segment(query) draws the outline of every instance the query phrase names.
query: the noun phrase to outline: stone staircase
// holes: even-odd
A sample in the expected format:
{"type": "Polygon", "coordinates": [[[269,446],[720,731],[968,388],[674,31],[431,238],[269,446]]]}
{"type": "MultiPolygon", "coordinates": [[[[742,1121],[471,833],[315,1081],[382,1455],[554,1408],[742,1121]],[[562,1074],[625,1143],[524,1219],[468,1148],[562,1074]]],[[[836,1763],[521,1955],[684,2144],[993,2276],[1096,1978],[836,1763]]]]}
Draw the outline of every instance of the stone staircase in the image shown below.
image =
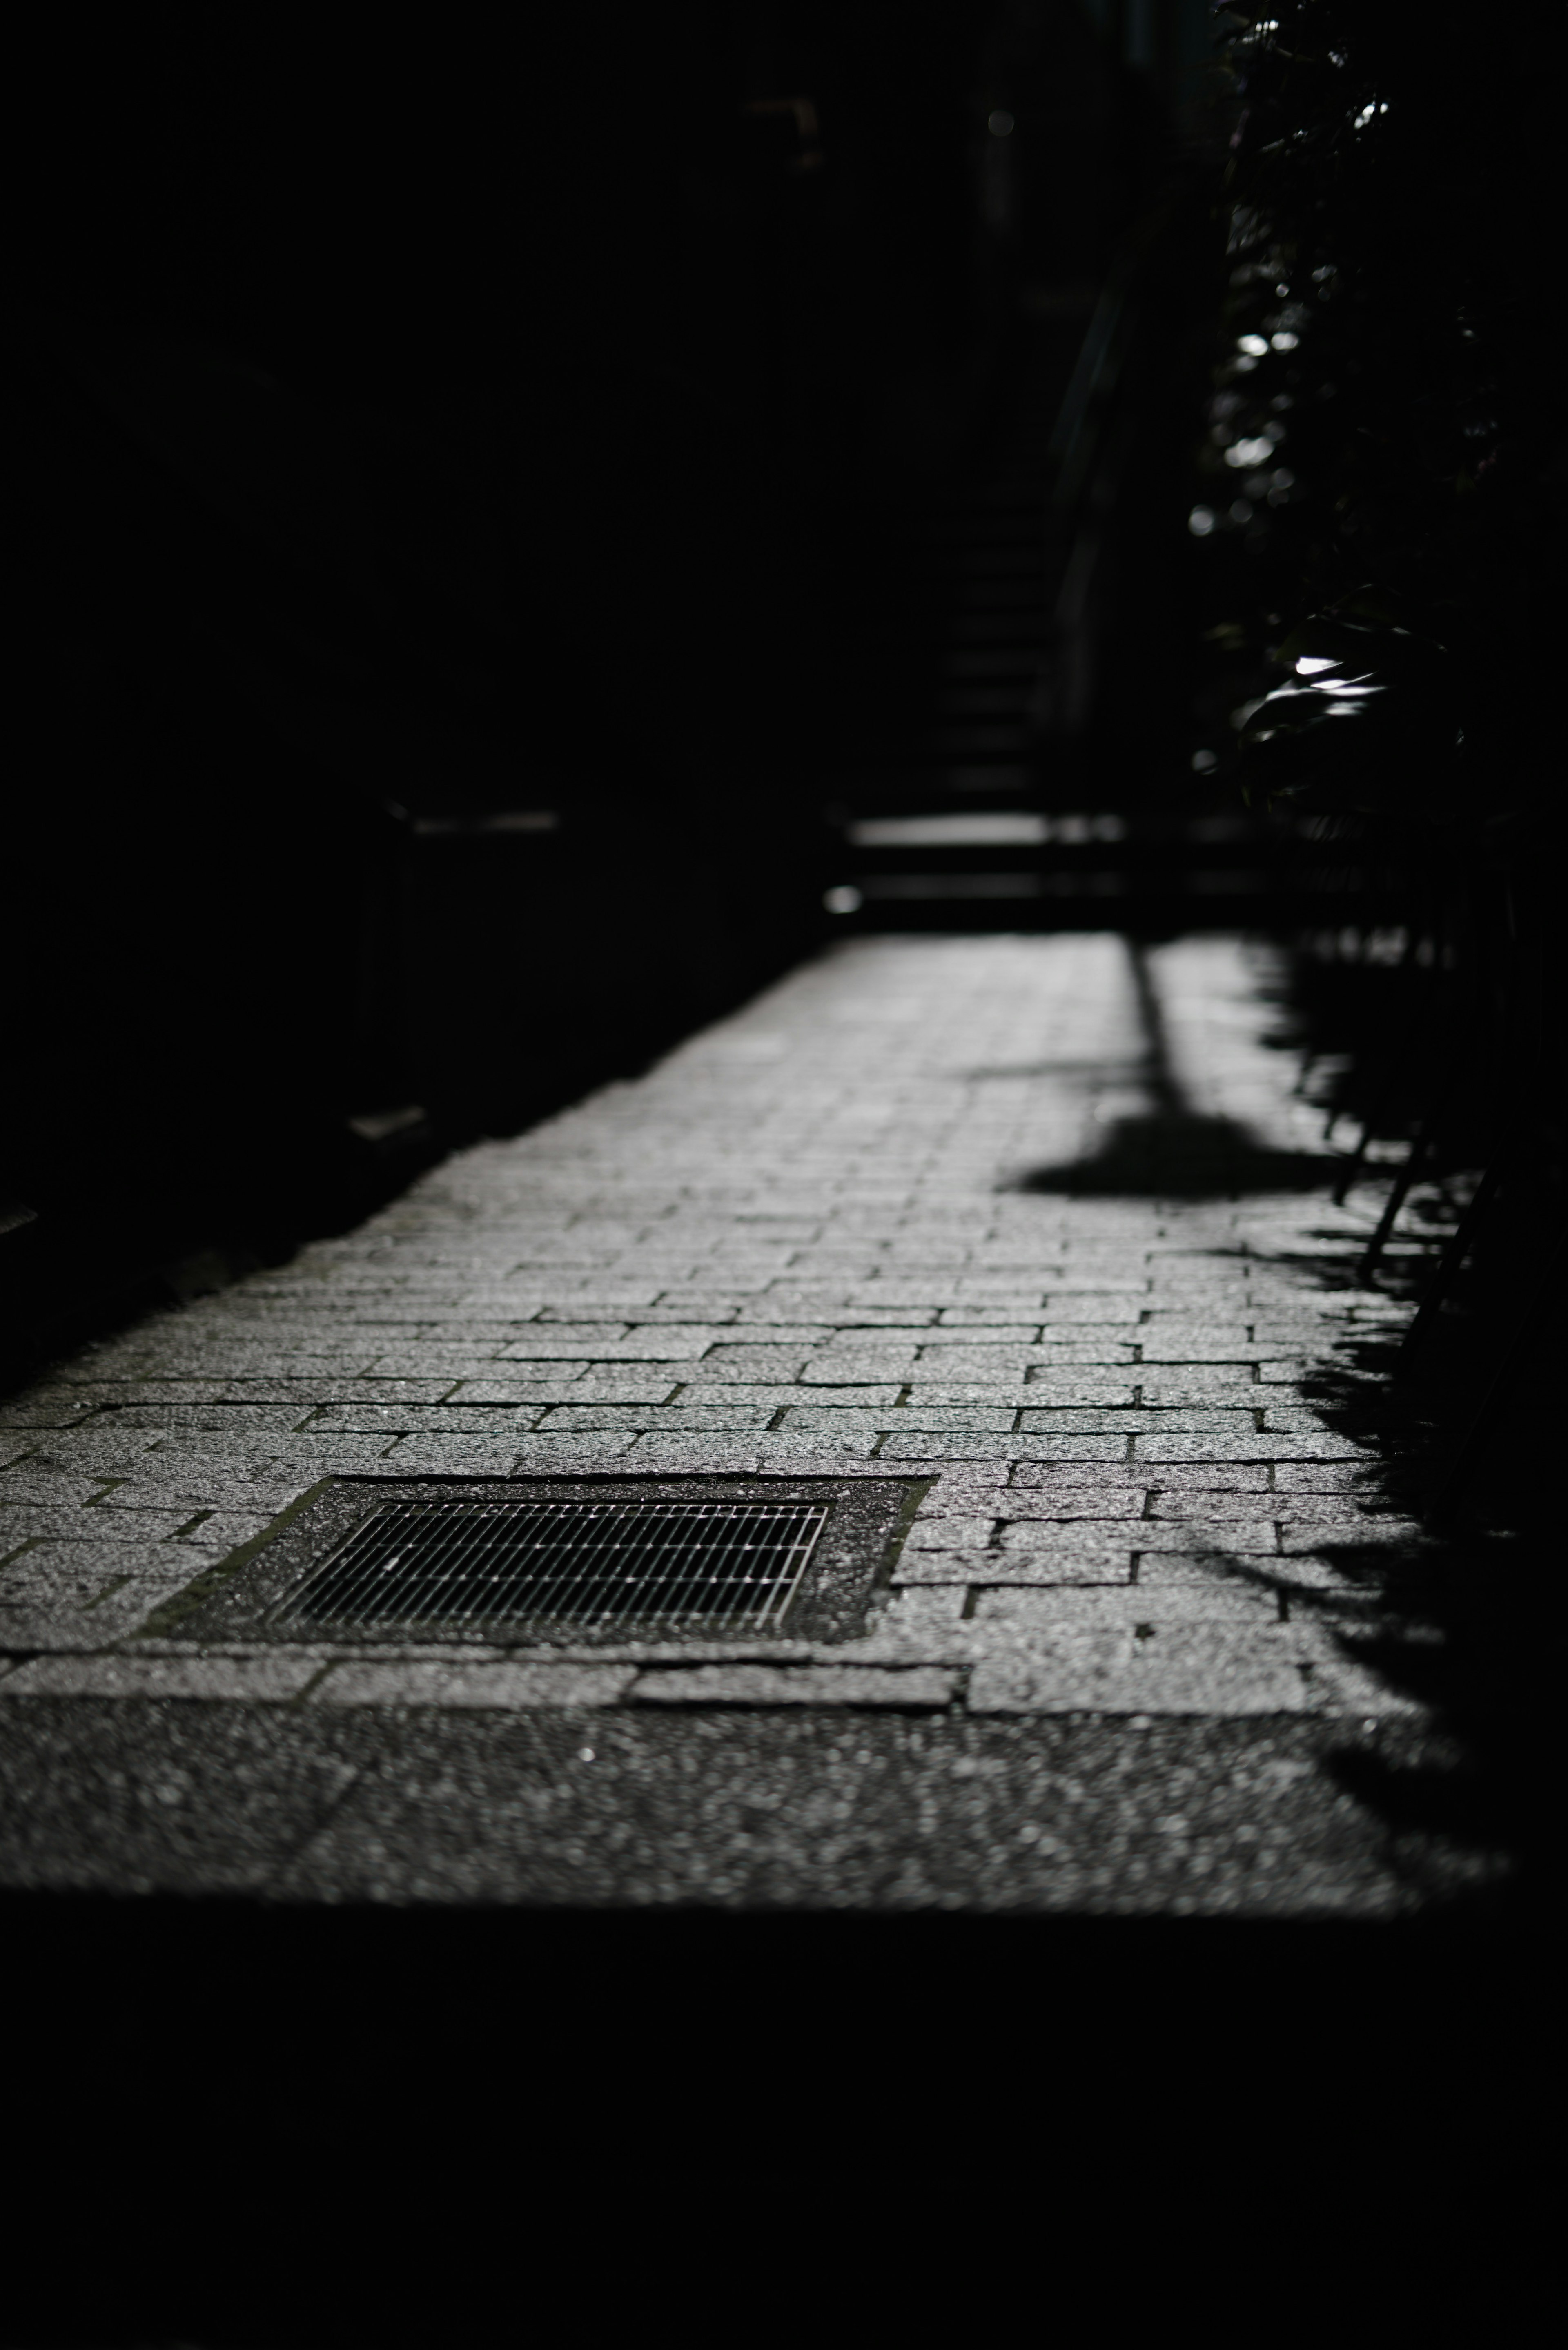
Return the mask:
{"type": "Polygon", "coordinates": [[[1086,430],[1096,349],[1107,347],[1104,301],[1096,310],[1024,323],[1009,411],[971,483],[913,504],[891,519],[876,615],[857,643],[841,696],[847,723],[826,780],[832,868],[826,909],[842,930],[1127,928],[1155,931],[1270,926],[1307,914],[1330,879],[1314,879],[1324,852],[1208,784],[1174,753],[1129,775],[1126,762],[1098,758],[1093,733],[1075,723],[1075,679],[1097,664],[1092,619],[1084,620],[1084,575],[1119,530],[1115,488],[1139,421],[1135,404],[1149,379],[1127,372],[1122,404],[1086,430]]]}

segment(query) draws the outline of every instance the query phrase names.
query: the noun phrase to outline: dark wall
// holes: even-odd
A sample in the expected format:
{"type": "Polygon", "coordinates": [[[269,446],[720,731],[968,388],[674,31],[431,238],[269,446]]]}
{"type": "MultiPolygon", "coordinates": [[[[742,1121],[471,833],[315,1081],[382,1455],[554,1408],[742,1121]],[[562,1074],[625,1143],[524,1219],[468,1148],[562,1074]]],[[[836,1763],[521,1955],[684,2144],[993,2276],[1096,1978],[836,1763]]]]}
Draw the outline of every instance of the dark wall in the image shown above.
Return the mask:
{"type": "Polygon", "coordinates": [[[1080,68],[1096,37],[1071,4],[768,5],[350,25],[251,11],[41,18],[12,39],[3,107],[7,538],[20,620],[11,643],[12,857],[23,883],[4,977],[17,1031],[1,1187],[38,1211],[21,1245],[47,1302],[224,1233],[272,1249],[362,1204],[374,1182],[344,1121],[413,1103],[433,1113],[433,1143],[510,1128],[729,1003],[815,938],[815,764],[833,727],[834,646],[854,641],[867,596],[866,515],[943,477],[981,426],[1021,271],[1092,277],[1115,223],[1095,176],[1104,143],[1080,68]],[[1000,102],[1056,113],[1033,182],[1002,186],[984,118],[1000,102]],[[517,812],[555,817],[554,829],[482,829],[517,812]]]}

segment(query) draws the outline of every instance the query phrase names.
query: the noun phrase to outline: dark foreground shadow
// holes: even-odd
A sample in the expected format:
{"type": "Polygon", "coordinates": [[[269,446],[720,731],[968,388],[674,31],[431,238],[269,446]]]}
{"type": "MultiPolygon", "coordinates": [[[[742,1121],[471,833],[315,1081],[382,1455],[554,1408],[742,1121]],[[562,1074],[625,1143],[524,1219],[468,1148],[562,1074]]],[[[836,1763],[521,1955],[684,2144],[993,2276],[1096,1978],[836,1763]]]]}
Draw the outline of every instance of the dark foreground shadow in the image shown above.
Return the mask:
{"type": "MultiPolygon", "coordinates": [[[[13,2007],[39,2061],[24,2085],[17,2033],[8,2077],[9,2240],[17,2247],[0,2338],[18,2350],[315,2350],[528,2340],[518,2304],[548,2309],[591,2277],[597,2303],[681,2261],[692,2264],[691,2207],[701,2205],[703,2283],[732,2289],[726,2244],[755,2267],[747,2225],[807,2177],[828,2214],[853,2208],[890,2229],[908,2204],[908,2148],[974,2149],[985,2211],[1022,2229],[1044,2199],[1058,2230],[1096,2220],[1129,2132],[1180,2137],[1159,2196],[1167,2218],[1181,2213],[1179,2170],[1195,2172],[1199,2224],[1220,2176],[1238,2226],[1263,2229],[1292,2185],[1349,2184],[1363,2144],[1385,2182],[1410,2159],[1400,2133],[1444,2134],[1460,2088],[1491,2081],[1501,2108],[1521,2058],[1528,1954],[1456,1939],[1325,1924],[1297,1929],[1199,1921],[425,1909],[0,1897],[13,2007]],[[537,2277],[483,2254],[525,2225],[537,2277]],[[1236,2159],[1258,2104],[1270,2109],[1257,2164],[1236,2159]],[[1020,2133],[1020,2109],[1053,2125],[1020,2133]]],[[[1507,2114],[1496,2111],[1484,2144],[1508,2147],[1507,2114]]]]}

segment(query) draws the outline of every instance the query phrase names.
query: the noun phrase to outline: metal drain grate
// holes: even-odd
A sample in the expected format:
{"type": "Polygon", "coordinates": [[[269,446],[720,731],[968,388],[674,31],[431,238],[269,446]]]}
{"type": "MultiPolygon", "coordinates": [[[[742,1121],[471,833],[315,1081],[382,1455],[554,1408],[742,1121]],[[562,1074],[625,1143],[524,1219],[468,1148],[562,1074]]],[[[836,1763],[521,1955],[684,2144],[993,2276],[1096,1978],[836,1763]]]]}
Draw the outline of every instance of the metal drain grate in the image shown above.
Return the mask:
{"type": "Polygon", "coordinates": [[[271,1617],[277,1627],[524,1624],[592,1627],[640,1625],[777,1627],[790,1604],[828,1512],[822,1504],[796,1503],[612,1503],[506,1500],[389,1503],[373,1513],[271,1617]]]}

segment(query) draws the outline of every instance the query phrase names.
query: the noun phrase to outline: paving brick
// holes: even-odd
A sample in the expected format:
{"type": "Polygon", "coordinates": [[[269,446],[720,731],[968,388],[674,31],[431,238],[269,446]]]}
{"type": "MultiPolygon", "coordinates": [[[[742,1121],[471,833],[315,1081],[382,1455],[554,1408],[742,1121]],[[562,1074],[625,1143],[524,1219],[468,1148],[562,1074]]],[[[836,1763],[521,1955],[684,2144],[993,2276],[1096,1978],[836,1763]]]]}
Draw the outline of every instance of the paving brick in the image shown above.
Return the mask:
{"type": "Polygon", "coordinates": [[[967,1586],[961,1585],[924,1586],[909,1586],[893,1594],[877,1616],[875,1630],[880,1636],[918,1638],[931,1634],[954,1630],[962,1622],[968,1596],[967,1586]]]}
{"type": "MultiPolygon", "coordinates": [[[[318,1436],[307,1429],[286,1440],[289,1469],[297,1471],[306,1482],[334,1473],[354,1473],[363,1471],[375,1471],[398,1440],[384,1433],[364,1436],[327,1432],[318,1436]]],[[[241,1459],[237,1446],[232,1451],[213,1452],[206,1457],[241,1459]]]]}
{"type": "Polygon", "coordinates": [[[115,1407],[111,1414],[104,1413],[95,1425],[95,1431],[139,1432],[189,1429],[225,1434],[240,1430],[266,1430],[287,1433],[299,1427],[319,1409],[304,1400],[283,1404],[241,1403],[205,1404],[178,1403],[115,1407]]]}
{"type": "Polygon", "coordinates": [[[728,1335],[722,1326],[671,1325],[644,1327],[617,1336],[607,1335],[610,1326],[596,1330],[576,1327],[556,1332],[539,1327],[513,1338],[500,1351],[497,1360],[505,1361],[588,1358],[606,1362],[701,1358],[710,1347],[728,1335]]]}
{"type": "Polygon", "coordinates": [[[805,1404],[822,1411],[847,1409],[877,1409],[897,1405],[902,1388],[893,1381],[877,1386],[814,1386],[805,1393],[800,1384],[709,1384],[696,1378],[678,1390],[681,1408],[725,1406],[732,1402],[742,1408],[755,1407],[772,1411],[805,1404]]]}
{"type": "Polygon", "coordinates": [[[1273,1468],[1273,1487],[1276,1492],[1297,1493],[1340,1493],[1369,1492],[1374,1489],[1368,1464],[1363,1460],[1357,1462],[1305,1463],[1282,1461],[1273,1468]]]}
{"type": "Polygon", "coordinates": [[[1220,1492],[1234,1496],[1272,1492],[1277,1465],[1268,1461],[1248,1462],[1203,1461],[1158,1463],[1133,1467],[1127,1472],[1163,1494],[1220,1492]]]}
{"type": "Polygon", "coordinates": [[[34,1584],[22,1594],[0,1593],[0,1646],[14,1651],[57,1653],[99,1652],[109,1643],[136,1635],[157,1606],[178,1594],[205,1562],[198,1558],[186,1561],[184,1573],[160,1581],[146,1577],[95,1575],[73,1586],[64,1578],[34,1584]]]}
{"type": "Polygon", "coordinates": [[[1223,1522],[1258,1522],[1267,1507],[1272,1513],[1282,1510],[1282,1504],[1271,1499],[1266,1505],[1258,1492],[1233,1493],[1208,1491],[1172,1492],[1154,1490],[1148,1513],[1152,1520],[1202,1521],[1213,1523],[1223,1522]]]}
{"type": "Polygon", "coordinates": [[[1024,1652],[980,1663],[972,1673],[966,1700],[970,1712],[1107,1711],[1129,1714],[1195,1713],[1213,1715],[1309,1712],[1333,1708],[1336,1692],[1319,1675],[1319,1659],[1308,1652],[1292,1626],[1207,1623],[1157,1626],[1152,1637],[1141,1639],[1135,1629],[1089,1629],[1033,1638],[1024,1652]]]}
{"type": "Polygon", "coordinates": [[[106,1537],[95,1525],[82,1528],[82,1538],[43,1539],[32,1544],[0,1571],[0,1585],[19,1588],[43,1583],[57,1575],[102,1579],[112,1575],[166,1576],[182,1573],[188,1578],[200,1570],[189,1541],[149,1538],[142,1522],[129,1518],[116,1522],[106,1537]]]}
{"type": "Polygon", "coordinates": [[[763,1665],[730,1664],[649,1671],[635,1679],[628,1693],[632,1701],[646,1704],[847,1707],[944,1709],[952,1701],[958,1680],[955,1673],[931,1668],[897,1669],[849,1666],[774,1667],[763,1665]]]}
{"type": "Polygon", "coordinates": [[[901,1478],[930,1481],[916,1509],[918,1516],[978,1514],[996,1509],[998,1492],[1006,1488],[1012,1471],[1009,1461],[963,1461],[954,1462],[899,1462],[895,1472],[901,1478]]]}
{"type": "MultiPolygon", "coordinates": [[[[633,1438],[625,1465],[646,1474],[659,1471],[697,1475],[711,1473],[755,1474],[763,1465],[764,1435],[715,1433],[669,1436],[654,1433],[633,1438]]],[[[800,1440],[787,1456],[793,1460],[809,1440],[800,1440]]]]}
{"type": "MultiPolygon", "coordinates": [[[[722,1381],[777,1384],[792,1383],[802,1375],[808,1357],[798,1348],[716,1347],[701,1358],[700,1369],[693,1369],[689,1376],[708,1385],[722,1381]]],[[[850,1367],[836,1362],[830,1373],[820,1374],[837,1385],[852,1380],[857,1376],[850,1367]]]]}
{"type": "Polygon", "coordinates": [[[837,1434],[830,1429],[821,1431],[784,1430],[770,1431],[755,1440],[761,1459],[773,1465],[793,1459],[810,1463],[831,1461],[867,1461],[882,1457],[883,1440],[873,1432],[847,1430],[837,1434]]]}
{"type": "Polygon", "coordinates": [[[781,1424],[784,1428],[826,1431],[837,1427],[905,1434],[1011,1433],[1016,1414],[1009,1409],[992,1410],[972,1407],[937,1409],[928,1407],[826,1408],[795,1405],[788,1409],[781,1424]]]}
{"type": "Polygon", "coordinates": [[[999,1510],[1009,1523],[1086,1519],[1145,1520],[1148,1489],[1122,1482],[1062,1482],[1052,1489],[1031,1491],[1010,1487],[998,1502],[999,1510]]]}
{"type": "MultiPolygon", "coordinates": [[[[212,1511],[192,1524],[188,1520],[169,1544],[171,1555],[192,1544],[198,1545],[206,1553],[223,1555],[266,1531],[275,1522],[276,1513],[257,1513],[236,1511],[212,1511]]],[[[191,1572],[198,1571],[193,1564],[191,1572]]]]}
{"type": "Polygon", "coordinates": [[[0,1476],[0,1524],[9,1524],[14,1513],[17,1518],[37,1509],[76,1510],[96,1506],[111,1488],[111,1479],[106,1475],[75,1475],[49,1466],[47,1461],[35,1472],[24,1462],[0,1476]]]}
{"type": "Polygon", "coordinates": [[[57,1428],[78,1424],[114,1397],[111,1387],[94,1388],[62,1385],[55,1387],[38,1387],[20,1393],[0,1406],[0,1430],[5,1431],[5,1450],[8,1451],[15,1439],[18,1452],[26,1450],[25,1432],[36,1428],[57,1428]]]}
{"type": "Polygon", "coordinates": [[[814,1344],[830,1340],[847,1347],[864,1343],[857,1334],[889,1332],[894,1338],[926,1336],[938,1318],[933,1309],[919,1311],[907,1307],[878,1308],[857,1304],[845,1305],[836,1310],[832,1323],[806,1323],[798,1315],[774,1309],[764,1298],[747,1307],[738,1317],[737,1327],[750,1328],[760,1326],[784,1326],[783,1335],[794,1336],[804,1343],[814,1344]]]}
{"type": "Polygon", "coordinates": [[[0,1492],[14,1493],[27,1489],[32,1480],[61,1471],[102,1484],[134,1472],[169,1440],[155,1431],[115,1431],[112,1416],[106,1415],[82,1428],[36,1432],[31,1451],[0,1475],[0,1492]]]}
{"type": "MultiPolygon", "coordinates": [[[[157,1449],[115,1477],[103,1498],[103,1506],[137,1506],[133,1497],[140,1492],[183,1495],[198,1489],[227,1492],[241,1484],[251,1495],[266,1495],[298,1482],[297,1460],[318,1458],[319,1446],[307,1445],[300,1433],[282,1438],[243,1429],[227,1437],[203,1430],[187,1430],[169,1432],[158,1440],[157,1449]]],[[[342,1439],[350,1451],[377,1451],[377,1440],[342,1439]]]]}
{"type": "Polygon", "coordinates": [[[551,1435],[533,1433],[519,1438],[513,1455],[517,1468],[581,1467],[600,1461],[613,1461],[629,1451],[637,1439],[628,1432],[595,1434],[564,1432],[551,1435]]]}
{"type": "Polygon", "coordinates": [[[1220,1540],[1225,1529],[1215,1528],[1215,1542],[1208,1548],[1141,1551],[1138,1556],[1135,1579],[1138,1588],[1153,1591],[1207,1587],[1219,1579],[1234,1579],[1258,1590],[1277,1594],[1285,1586],[1284,1561],[1266,1549],[1252,1550],[1220,1540]]]}
{"type": "Polygon", "coordinates": [[[734,1304],[725,1304],[699,1316],[688,1309],[652,1305],[629,1307],[624,1304],[600,1306],[577,1297],[558,1305],[544,1305],[534,1318],[535,1326],[545,1327],[557,1322],[581,1327],[600,1320],[607,1325],[618,1318],[630,1323],[632,1332],[672,1326],[689,1331],[693,1326],[737,1327],[742,1316],[734,1304]]]}
{"type": "Polygon", "coordinates": [[[894,1586],[961,1585],[1000,1577],[1004,1569],[1001,1553],[978,1540],[916,1549],[904,1545],[888,1578],[894,1586]]]}
{"type": "Polygon", "coordinates": [[[107,1655],[39,1657],[17,1669],[0,1684],[0,1699],[17,1700],[31,1697],[86,1697],[235,1700],[285,1700],[298,1695],[322,1669],[314,1657],[279,1654],[248,1658],[189,1658],[107,1655]]]}
{"type": "Polygon", "coordinates": [[[31,1509],[5,1512],[0,1528],[0,1555],[8,1555],[26,1543],[68,1539],[83,1532],[86,1519],[94,1535],[109,1542],[116,1539],[116,1527],[122,1528],[126,1542],[159,1539],[177,1533],[188,1520],[190,1510],[161,1511],[148,1508],[113,1512],[85,1511],[67,1507],[60,1510],[31,1509]]]}
{"type": "Polygon", "coordinates": [[[902,1547],[903,1555],[959,1549],[983,1550],[989,1546],[1001,1522],[995,1517],[955,1506],[950,1513],[931,1516],[919,1515],[908,1530],[902,1547]]]}
{"type": "Polygon", "coordinates": [[[1134,1545],[1129,1540],[1119,1546],[1106,1540],[1090,1539],[1081,1543],[1033,1550],[1010,1550],[1002,1545],[983,1553],[956,1554],[944,1561],[941,1554],[917,1556],[907,1566],[901,1560],[891,1579],[896,1583],[950,1583],[961,1580],[976,1588],[1001,1585],[1038,1587],[1088,1585],[1130,1585],[1133,1580],[1134,1545]]]}
{"type": "Polygon", "coordinates": [[[1124,1459],[1128,1440],[1118,1436],[1069,1435],[1057,1437],[1028,1436],[940,1436],[913,1433],[909,1436],[890,1435],[881,1442],[879,1457],[886,1459],[939,1461],[977,1459],[1092,1461],[1124,1459]]]}
{"type": "Polygon", "coordinates": [[[229,1508],[251,1514],[270,1515],[286,1506],[313,1482],[307,1474],[287,1477],[248,1475],[243,1461],[229,1468],[221,1462],[198,1464],[204,1473],[192,1474],[189,1463],[169,1463],[166,1473],[151,1472],[145,1481],[133,1481],[106,1495],[95,1514],[111,1522],[124,1513],[176,1515],[182,1521],[195,1512],[229,1508]]]}
{"type": "Polygon", "coordinates": [[[1007,1387],[1002,1383],[945,1384],[931,1379],[910,1382],[907,1399],[912,1407],[976,1405],[1033,1409],[1068,1407],[1132,1409],[1137,1399],[1130,1375],[1116,1371],[1096,1373],[1079,1368],[1036,1367],[1026,1372],[1024,1383],[1007,1387]]]}
{"type": "Polygon", "coordinates": [[[1137,1298],[1092,1300],[1080,1296],[1052,1302],[1043,1321],[1043,1336],[1048,1340],[1060,1338],[1069,1343],[1080,1343],[1103,1332],[1107,1336],[1132,1343],[1139,1343],[1148,1301],[1137,1298]]]}
{"type": "MultiPolygon", "coordinates": [[[[1106,1538],[1130,1544],[1141,1554],[1185,1551],[1276,1554],[1278,1546],[1275,1525],[1269,1520],[1233,1520],[1160,1521],[1146,1517],[1133,1520],[1114,1519],[1104,1522],[1106,1538]]],[[[1059,1547],[1081,1541],[1095,1521],[1081,1520],[1012,1524],[1004,1531],[1002,1544],[1009,1552],[1059,1547]]]]}
{"type": "Polygon", "coordinates": [[[331,1706],[436,1706],[493,1708],[510,1711],[536,1707],[599,1707],[613,1704],[624,1695],[637,1676],[634,1666],[514,1663],[454,1664],[430,1661],[337,1663],[311,1691],[309,1702],[331,1706]]]}
{"type": "Polygon", "coordinates": [[[1318,1523],[1326,1528],[1338,1525],[1383,1524],[1390,1522],[1386,1514],[1378,1513],[1375,1500],[1354,1492],[1335,1492],[1322,1493],[1292,1492],[1277,1493],[1272,1505],[1276,1516],[1294,1522],[1318,1523]]]}
{"type": "Polygon", "coordinates": [[[1269,1405],[1276,1399],[1259,1396],[1251,1363],[1220,1363],[1178,1367],[1142,1363],[1137,1367],[1138,1394],[1144,1405],[1163,1409],[1215,1407],[1257,1409],[1269,1405]]]}
{"type": "Polygon", "coordinates": [[[1025,1375],[1032,1381],[1040,1376],[1070,1367],[1125,1367],[1134,1365],[1137,1351],[1128,1337],[1109,1334],[1096,1342],[1078,1337],[1069,1338],[1064,1333],[1045,1328],[1043,1345],[1024,1357],[1025,1375]]]}
{"type": "Polygon", "coordinates": [[[1135,1439],[1135,1460],[1153,1463],[1191,1461],[1201,1460],[1283,1461],[1366,1458],[1365,1450],[1344,1438],[1326,1432],[1318,1436],[1183,1437],[1140,1436],[1135,1439]]]}
{"type": "Polygon", "coordinates": [[[1345,1565],[1320,1555],[1292,1552],[1269,1564],[1269,1580],[1277,1587],[1285,1591],[1365,1596],[1369,1586],[1364,1572],[1347,1572],[1345,1565]]]}
{"type": "Polygon", "coordinates": [[[1170,1337],[1150,1333],[1139,1333],[1138,1361],[1144,1364],[1252,1364],[1258,1351],[1246,1336],[1225,1340],[1183,1336],[1170,1337]]]}
{"type": "Polygon", "coordinates": [[[1365,1516],[1325,1523],[1315,1519],[1298,1524],[1286,1519],[1281,1526],[1281,1548],[1283,1555],[1318,1553],[1332,1545],[1343,1544],[1360,1549],[1379,1549],[1407,1554],[1423,1546],[1428,1539],[1417,1521],[1365,1516]]]}
{"type": "Polygon", "coordinates": [[[1166,1347],[1189,1340],[1199,1346],[1223,1346],[1250,1341],[1253,1331],[1250,1318],[1199,1318],[1157,1305],[1151,1301],[1146,1312],[1136,1317],[1140,1323],[1138,1343],[1146,1347],[1158,1344],[1166,1347]]]}
{"type": "MultiPolygon", "coordinates": [[[[371,1382],[359,1383],[358,1392],[350,1400],[357,1403],[439,1401],[453,1409],[467,1409],[529,1407],[583,1398],[590,1367],[586,1363],[572,1363],[541,1367],[536,1373],[498,1378],[479,1375],[441,1385],[439,1394],[377,1397],[371,1382]]],[[[652,1380],[634,1372],[627,1376],[631,1393],[600,1399],[604,1400],[661,1401],[674,1390],[674,1375],[657,1374],[652,1380]]],[[[410,1381],[398,1384],[414,1389],[438,1384],[410,1381]]]]}
{"type": "Polygon", "coordinates": [[[1256,1415],[1252,1410],[1240,1407],[1232,1409],[1111,1410],[1072,1409],[1030,1409],[1022,1414],[1020,1427],[1025,1432],[1044,1434],[1099,1432],[1142,1436],[1152,1433],[1163,1437],[1189,1434],[1231,1436],[1255,1433],[1256,1415]]]}
{"type": "Polygon", "coordinates": [[[940,1365],[950,1354],[955,1357],[993,1347],[1010,1351],[1033,1347],[1038,1341],[1039,1324],[1017,1326],[989,1326],[969,1325],[961,1329],[935,1328],[912,1330],[907,1334],[912,1345],[919,1347],[922,1361],[940,1365]]]}
{"type": "Polygon", "coordinates": [[[308,1424],[315,1434],[333,1432],[404,1434],[429,1436],[466,1435],[504,1436],[517,1429],[529,1429],[544,1420],[546,1406],[540,1404],[522,1406],[432,1406],[407,1403],[334,1406],[317,1410],[308,1424]]]}
{"type": "Polygon", "coordinates": [[[1148,1589],[1140,1586],[1098,1587],[999,1586],[977,1593],[973,1620],[981,1625],[1005,1625],[1012,1634],[1026,1634],[1033,1630],[1115,1630],[1136,1634],[1142,1623],[1163,1627],[1278,1620],[1278,1600],[1275,1593],[1237,1581],[1210,1582],[1148,1589]]]}
{"type": "Polygon", "coordinates": [[[361,1359],[359,1376],[433,1378],[441,1372],[450,1383],[467,1374],[493,1370],[502,1360],[503,1334],[495,1333],[487,1342],[466,1347],[452,1345],[388,1346],[361,1359]]]}
{"type": "Polygon", "coordinates": [[[720,1405],[623,1406],[560,1406],[552,1409],[538,1422],[543,1434],[564,1430],[647,1430],[676,1435],[713,1430],[760,1430],[771,1426],[778,1407],[752,1402],[749,1390],[736,1389],[732,1401],[720,1405]]]}
{"type": "MultiPolygon", "coordinates": [[[[26,1614],[79,1616],[110,1586],[135,1581],[140,1563],[140,1554],[130,1554],[130,1565],[122,1564],[122,1555],[90,1544],[50,1544],[16,1557],[0,1569],[0,1608],[5,1612],[7,1632],[26,1614]]],[[[102,1648],[108,1636],[100,1634],[91,1645],[102,1648]]],[[[26,1646],[26,1639],[14,1638],[11,1646],[26,1646]]],[[[187,1567],[187,1578],[198,1569],[187,1567]]]]}
{"type": "Polygon", "coordinates": [[[203,1399],[213,1402],[299,1403],[302,1415],[312,1407],[364,1403],[437,1403],[452,1393],[456,1382],[443,1376],[431,1378],[366,1378],[353,1377],[287,1379],[244,1379],[202,1383],[213,1391],[203,1399]]]}

